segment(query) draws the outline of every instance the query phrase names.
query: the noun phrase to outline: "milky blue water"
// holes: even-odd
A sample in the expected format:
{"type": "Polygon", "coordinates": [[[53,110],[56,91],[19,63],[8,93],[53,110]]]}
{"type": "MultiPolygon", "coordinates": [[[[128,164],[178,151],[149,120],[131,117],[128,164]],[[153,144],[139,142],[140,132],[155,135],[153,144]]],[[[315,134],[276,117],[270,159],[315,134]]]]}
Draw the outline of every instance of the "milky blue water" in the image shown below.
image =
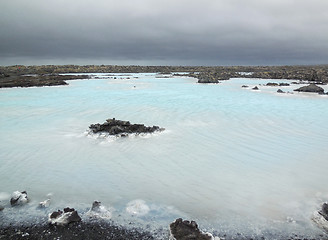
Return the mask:
{"type": "MultiPolygon", "coordinates": [[[[68,81],[70,86],[0,89],[0,180],[1,204],[6,206],[8,195],[15,191],[27,191],[31,200],[28,210],[30,214],[39,201],[45,200],[48,193],[52,193],[51,210],[68,206],[83,210],[91,206],[92,200],[98,200],[113,211],[113,221],[129,221],[165,227],[177,217],[195,219],[205,230],[232,233],[243,232],[253,236],[290,234],[295,233],[306,236],[317,236],[323,233],[311,221],[312,214],[319,208],[321,203],[328,200],[327,150],[328,136],[328,97],[311,94],[276,94],[277,88],[258,86],[268,81],[259,79],[234,79],[218,84],[197,84],[196,79],[184,77],[161,78],[155,74],[116,74],[116,79],[106,74],[93,74],[97,79],[68,81]],[[88,126],[94,123],[102,123],[107,119],[113,117],[133,123],[143,123],[148,126],[157,125],[165,128],[165,132],[142,136],[132,136],[120,139],[107,139],[87,134],[88,126]],[[135,214],[125,210],[131,202],[137,207],[135,214]],[[260,91],[254,91],[249,88],[241,88],[243,84],[260,87],[260,91]]],[[[1,214],[5,221],[23,220],[29,215],[23,211],[20,216],[7,206],[1,214]]],[[[299,86],[283,87],[283,91],[291,91],[299,86]]],[[[43,214],[33,210],[34,215],[43,214]]]]}

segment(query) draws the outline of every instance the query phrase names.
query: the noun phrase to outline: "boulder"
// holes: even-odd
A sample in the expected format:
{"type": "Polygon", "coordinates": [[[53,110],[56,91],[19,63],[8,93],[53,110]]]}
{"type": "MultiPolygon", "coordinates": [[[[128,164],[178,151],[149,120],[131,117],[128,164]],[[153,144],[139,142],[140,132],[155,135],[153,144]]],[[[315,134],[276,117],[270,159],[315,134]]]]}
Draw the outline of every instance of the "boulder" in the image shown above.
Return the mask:
{"type": "Polygon", "coordinates": [[[25,191],[22,192],[16,191],[12,194],[10,201],[11,206],[14,206],[26,204],[29,200],[27,196],[27,192],[25,191]]]}
{"type": "Polygon", "coordinates": [[[64,208],[64,211],[59,210],[49,214],[48,219],[48,223],[52,225],[58,225],[62,226],[67,225],[74,222],[78,222],[81,221],[81,217],[80,217],[75,209],[67,207],[68,208],[64,208]]]}
{"type": "Polygon", "coordinates": [[[115,118],[111,119],[107,119],[105,123],[101,124],[97,123],[98,124],[92,124],[89,126],[90,130],[94,133],[106,133],[110,135],[122,136],[123,137],[127,135],[125,134],[129,134],[136,133],[134,134],[147,133],[152,133],[156,131],[162,131],[165,129],[158,126],[156,126],[148,127],[143,124],[132,124],[128,121],[117,120],[115,118]]]}
{"type": "Polygon", "coordinates": [[[4,209],[4,208],[1,204],[0,206],[0,211],[3,211],[4,209]]]}
{"type": "Polygon", "coordinates": [[[295,91],[302,92],[307,92],[320,93],[324,93],[324,89],[314,84],[309,84],[311,85],[301,87],[297,89],[293,90],[295,91]]]}
{"type": "Polygon", "coordinates": [[[253,90],[258,90],[260,89],[256,86],[251,89],[253,90]]]}
{"type": "Polygon", "coordinates": [[[242,85],[242,88],[248,88],[250,86],[244,85],[242,85]]]}
{"type": "MultiPolygon", "coordinates": [[[[203,233],[203,232],[199,230],[197,223],[194,221],[188,221],[180,218],[175,220],[175,222],[171,223],[170,226],[170,240],[188,240],[192,239],[199,240],[210,240],[214,239],[212,235],[211,234],[203,233]]],[[[215,238],[218,239],[220,238],[215,238]]]]}

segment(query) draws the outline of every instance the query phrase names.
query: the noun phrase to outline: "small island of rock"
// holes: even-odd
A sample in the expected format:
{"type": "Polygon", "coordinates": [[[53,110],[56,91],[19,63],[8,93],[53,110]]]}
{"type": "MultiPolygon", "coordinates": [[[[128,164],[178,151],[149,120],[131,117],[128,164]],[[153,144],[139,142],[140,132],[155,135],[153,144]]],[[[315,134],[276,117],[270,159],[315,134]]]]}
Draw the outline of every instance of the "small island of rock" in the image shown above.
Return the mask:
{"type": "Polygon", "coordinates": [[[162,131],[166,129],[162,128],[158,127],[160,126],[156,126],[148,127],[143,124],[132,124],[128,121],[117,120],[114,118],[112,119],[107,119],[105,123],[101,124],[97,123],[98,124],[91,124],[89,127],[93,134],[94,133],[106,133],[110,135],[121,136],[119,137],[124,137],[130,134],[152,133],[158,131],[162,131]]]}

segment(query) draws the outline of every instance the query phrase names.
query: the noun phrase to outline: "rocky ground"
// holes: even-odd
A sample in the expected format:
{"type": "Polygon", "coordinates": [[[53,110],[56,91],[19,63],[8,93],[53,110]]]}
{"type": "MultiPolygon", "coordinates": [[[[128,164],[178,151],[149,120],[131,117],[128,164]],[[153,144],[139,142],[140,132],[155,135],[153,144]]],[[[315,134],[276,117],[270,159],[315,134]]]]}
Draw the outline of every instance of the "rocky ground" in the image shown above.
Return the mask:
{"type": "MultiPolygon", "coordinates": [[[[0,239],[7,240],[37,240],[70,239],[75,240],[86,239],[97,240],[101,239],[124,240],[156,240],[160,238],[155,235],[155,236],[146,230],[138,229],[129,229],[104,221],[99,221],[97,222],[80,222],[71,224],[67,226],[56,226],[46,224],[42,225],[28,225],[14,226],[0,227],[0,239]]],[[[268,240],[272,239],[283,240],[323,240],[327,239],[324,234],[315,238],[308,238],[296,234],[292,236],[279,238],[275,236],[262,237],[264,236],[254,237],[246,236],[243,234],[239,234],[232,236],[228,236],[224,234],[218,234],[220,237],[207,237],[204,235],[200,235],[197,233],[188,233],[193,238],[188,238],[188,235],[181,234],[175,236],[177,240],[206,240],[204,239],[213,240],[268,240]]],[[[169,232],[167,235],[167,239],[174,240],[174,238],[169,238],[169,232]]],[[[162,239],[162,234],[160,239],[162,239]]]]}
{"type": "Polygon", "coordinates": [[[83,222],[71,224],[68,226],[52,226],[47,224],[43,225],[16,226],[12,226],[4,227],[0,228],[0,238],[5,240],[10,239],[14,240],[19,239],[30,240],[43,239],[70,239],[74,240],[87,239],[106,239],[125,240],[130,239],[141,240],[145,240],[156,239],[149,233],[141,230],[135,229],[128,229],[106,222],[89,223],[83,222]]]}
{"type": "Polygon", "coordinates": [[[213,67],[212,69],[200,72],[198,75],[194,75],[199,79],[198,82],[201,83],[217,83],[220,81],[238,77],[247,78],[277,79],[299,80],[319,84],[328,84],[328,65],[319,65],[317,66],[274,66],[252,67],[213,67]]]}

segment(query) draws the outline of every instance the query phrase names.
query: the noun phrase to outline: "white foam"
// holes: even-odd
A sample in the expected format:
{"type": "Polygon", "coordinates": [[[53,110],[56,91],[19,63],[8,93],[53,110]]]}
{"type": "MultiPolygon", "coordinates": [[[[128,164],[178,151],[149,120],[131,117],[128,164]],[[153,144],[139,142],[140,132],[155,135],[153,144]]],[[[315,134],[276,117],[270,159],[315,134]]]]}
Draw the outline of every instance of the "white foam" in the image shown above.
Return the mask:
{"type": "Polygon", "coordinates": [[[149,213],[150,209],[149,207],[144,200],[137,199],[128,203],[126,208],[126,212],[128,212],[130,214],[138,216],[143,216],[149,213]]]}

